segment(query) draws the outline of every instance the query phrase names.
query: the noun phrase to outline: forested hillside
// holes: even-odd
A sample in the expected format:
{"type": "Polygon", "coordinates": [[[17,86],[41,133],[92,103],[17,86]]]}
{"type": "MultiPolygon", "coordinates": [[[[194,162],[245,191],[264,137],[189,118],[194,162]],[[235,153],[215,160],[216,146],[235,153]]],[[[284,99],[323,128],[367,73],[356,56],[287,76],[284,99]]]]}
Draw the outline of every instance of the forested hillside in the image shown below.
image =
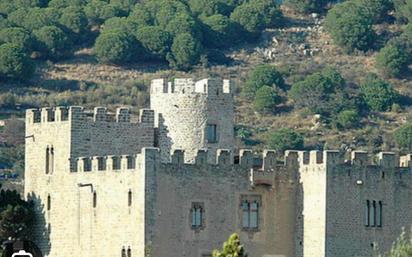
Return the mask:
{"type": "MultiPolygon", "coordinates": [[[[411,104],[412,88],[412,25],[408,25],[412,16],[412,0],[348,0],[337,4],[333,1],[284,0],[281,6],[274,0],[152,0],[148,1],[126,0],[0,0],[0,112],[1,118],[22,117],[24,108],[61,105],[108,106],[112,110],[117,106],[130,106],[134,112],[148,105],[148,88],[151,79],[161,77],[196,77],[216,76],[232,78],[236,83],[236,132],[239,146],[257,149],[272,148],[282,151],[289,148],[302,149],[354,149],[410,151],[412,146],[411,104]]],[[[8,122],[3,129],[2,143],[3,163],[15,164],[21,171],[22,144],[19,140],[6,140],[4,135],[13,131],[8,122]]],[[[11,138],[23,136],[11,134],[11,138]]]]}

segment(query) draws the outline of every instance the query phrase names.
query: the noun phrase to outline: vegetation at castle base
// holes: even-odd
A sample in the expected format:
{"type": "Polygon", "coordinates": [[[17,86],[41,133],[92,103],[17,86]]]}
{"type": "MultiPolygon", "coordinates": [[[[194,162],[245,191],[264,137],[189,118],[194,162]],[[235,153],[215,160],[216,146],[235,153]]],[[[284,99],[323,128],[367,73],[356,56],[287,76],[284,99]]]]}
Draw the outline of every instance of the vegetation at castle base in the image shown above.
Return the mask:
{"type": "Polygon", "coordinates": [[[246,257],[248,256],[245,250],[243,245],[241,243],[238,234],[234,233],[229,238],[223,245],[223,249],[221,251],[219,250],[214,250],[212,254],[213,256],[214,257],[231,257],[235,256],[240,257],[246,257]]]}
{"type": "Polygon", "coordinates": [[[407,151],[412,151],[412,123],[409,123],[402,126],[395,131],[394,136],[396,142],[401,149],[405,149],[407,151]]]}
{"type": "Polygon", "coordinates": [[[412,256],[412,239],[408,239],[406,236],[405,232],[403,231],[396,241],[394,242],[392,247],[390,251],[388,253],[381,255],[378,256],[382,257],[407,257],[412,256]]]}
{"type": "Polygon", "coordinates": [[[286,150],[302,150],[304,146],[304,140],[303,136],[299,133],[298,133],[291,129],[283,128],[285,129],[280,129],[276,131],[271,134],[269,139],[268,142],[270,149],[273,149],[282,152],[286,150]]]}
{"type": "Polygon", "coordinates": [[[0,185],[0,242],[2,242],[9,238],[18,239],[26,238],[28,235],[29,229],[33,219],[34,218],[33,207],[32,203],[22,200],[20,195],[16,191],[2,190],[0,185]]]}

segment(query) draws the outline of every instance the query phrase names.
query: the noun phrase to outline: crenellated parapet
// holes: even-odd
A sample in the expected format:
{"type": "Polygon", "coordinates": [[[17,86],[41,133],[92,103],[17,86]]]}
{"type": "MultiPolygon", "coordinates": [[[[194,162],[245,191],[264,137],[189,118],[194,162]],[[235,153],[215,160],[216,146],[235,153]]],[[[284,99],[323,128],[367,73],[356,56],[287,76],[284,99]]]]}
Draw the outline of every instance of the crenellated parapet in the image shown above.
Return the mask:
{"type": "MultiPolygon", "coordinates": [[[[95,107],[93,111],[88,111],[80,106],[71,106],[69,107],[47,107],[39,109],[28,109],[26,112],[26,123],[35,125],[40,124],[64,122],[83,122],[106,123],[110,122],[115,123],[131,123],[131,116],[129,108],[123,107],[117,108],[114,114],[108,112],[106,107],[95,107]]],[[[147,109],[141,109],[138,119],[138,123],[147,125],[154,126],[154,111],[147,109]]]]}
{"type": "Polygon", "coordinates": [[[233,91],[233,82],[230,80],[224,80],[216,78],[209,78],[197,81],[190,78],[177,78],[171,81],[164,79],[158,79],[152,80],[151,85],[151,94],[207,94],[212,95],[231,94],[233,91]]]}

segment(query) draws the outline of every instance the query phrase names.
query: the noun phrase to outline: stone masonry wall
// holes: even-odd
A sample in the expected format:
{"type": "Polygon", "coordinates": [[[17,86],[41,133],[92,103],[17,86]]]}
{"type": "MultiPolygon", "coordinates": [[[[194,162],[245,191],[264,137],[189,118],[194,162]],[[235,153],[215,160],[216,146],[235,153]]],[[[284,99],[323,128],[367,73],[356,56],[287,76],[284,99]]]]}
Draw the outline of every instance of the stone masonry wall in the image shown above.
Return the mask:
{"type": "MultiPolygon", "coordinates": [[[[152,81],[151,90],[151,109],[155,111],[156,119],[156,125],[159,131],[159,146],[162,151],[162,160],[167,162],[175,149],[185,149],[185,160],[192,163],[199,149],[207,149],[212,153],[216,153],[217,149],[225,149],[234,150],[234,130],[233,119],[234,117],[232,87],[230,81],[225,81],[218,79],[207,79],[196,82],[190,79],[177,79],[172,82],[168,82],[162,79],[152,81]],[[208,124],[213,124],[217,126],[217,142],[207,142],[206,133],[206,128],[208,124]]],[[[210,158],[210,162],[216,161],[210,158]]]]}

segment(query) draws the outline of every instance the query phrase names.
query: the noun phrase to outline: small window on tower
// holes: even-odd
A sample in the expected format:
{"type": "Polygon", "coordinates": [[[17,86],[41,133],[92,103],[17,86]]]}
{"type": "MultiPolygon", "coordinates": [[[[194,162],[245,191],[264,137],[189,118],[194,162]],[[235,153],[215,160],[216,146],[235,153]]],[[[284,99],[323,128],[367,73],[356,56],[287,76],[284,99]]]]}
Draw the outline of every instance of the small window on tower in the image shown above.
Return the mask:
{"type": "Polygon", "coordinates": [[[192,203],[191,214],[191,225],[192,229],[202,229],[204,226],[204,204],[202,203],[192,203]]]}
{"type": "Polygon", "coordinates": [[[47,211],[50,211],[51,209],[51,197],[49,194],[47,197],[47,211]]]}
{"type": "Polygon", "coordinates": [[[128,205],[129,207],[132,206],[132,192],[133,191],[129,190],[128,195],[128,205]]]}
{"type": "Polygon", "coordinates": [[[97,194],[95,190],[93,193],[93,208],[96,208],[97,206],[97,194]]]}
{"type": "Polygon", "coordinates": [[[208,124],[207,127],[207,142],[210,143],[216,143],[217,141],[217,125],[213,124],[208,124]]]}
{"type": "Polygon", "coordinates": [[[45,169],[45,173],[48,174],[50,173],[50,149],[48,146],[46,149],[46,154],[45,169]]]}

